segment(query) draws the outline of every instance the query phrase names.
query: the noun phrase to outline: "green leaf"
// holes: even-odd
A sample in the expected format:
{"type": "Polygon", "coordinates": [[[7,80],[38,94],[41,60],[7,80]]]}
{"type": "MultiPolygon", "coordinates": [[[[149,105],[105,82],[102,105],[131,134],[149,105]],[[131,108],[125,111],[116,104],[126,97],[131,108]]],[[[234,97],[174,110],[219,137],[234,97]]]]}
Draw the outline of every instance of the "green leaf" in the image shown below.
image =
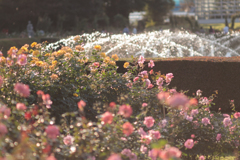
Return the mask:
{"type": "Polygon", "coordinates": [[[161,140],[160,140],[157,142],[151,144],[151,147],[154,149],[160,149],[164,147],[168,142],[169,141],[163,139],[161,140]]]}

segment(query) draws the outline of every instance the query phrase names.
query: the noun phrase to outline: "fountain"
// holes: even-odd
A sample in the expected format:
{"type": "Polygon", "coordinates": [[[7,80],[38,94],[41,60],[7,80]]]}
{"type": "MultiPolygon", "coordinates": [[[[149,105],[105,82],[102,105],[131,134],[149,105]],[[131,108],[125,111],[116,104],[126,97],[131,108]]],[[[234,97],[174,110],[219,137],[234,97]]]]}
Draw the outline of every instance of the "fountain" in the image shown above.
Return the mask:
{"type": "MultiPolygon", "coordinates": [[[[229,57],[236,56],[240,56],[240,46],[238,45],[240,41],[240,34],[237,32],[217,38],[213,35],[209,35],[189,33],[185,31],[174,32],[170,32],[169,30],[149,32],[138,34],[131,35],[121,34],[115,34],[111,35],[107,33],[103,33],[95,32],[91,34],[87,34],[79,35],[83,39],[83,43],[86,54],[90,55],[95,45],[102,45],[102,52],[104,52],[108,55],[117,54],[121,58],[128,58],[132,56],[137,56],[141,55],[145,57],[161,57],[165,58],[174,57],[206,56],[229,57]]],[[[60,45],[73,47],[77,44],[74,40],[75,35],[67,39],[63,39],[55,43],[52,43],[46,46],[45,50],[55,50],[59,49],[60,45]]]]}

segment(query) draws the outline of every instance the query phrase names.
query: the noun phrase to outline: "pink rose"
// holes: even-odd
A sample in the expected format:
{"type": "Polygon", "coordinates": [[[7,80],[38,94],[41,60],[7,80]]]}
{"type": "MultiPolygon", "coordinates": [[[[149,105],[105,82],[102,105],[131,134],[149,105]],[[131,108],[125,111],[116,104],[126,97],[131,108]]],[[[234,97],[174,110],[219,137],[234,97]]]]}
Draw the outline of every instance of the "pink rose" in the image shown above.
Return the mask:
{"type": "Polygon", "coordinates": [[[218,141],[220,141],[221,138],[221,134],[217,134],[216,139],[218,141]]]}
{"type": "Polygon", "coordinates": [[[124,123],[122,127],[123,128],[123,132],[127,137],[128,135],[129,137],[130,133],[131,135],[134,130],[134,128],[131,123],[127,122],[125,123],[124,123]]]}
{"type": "Polygon", "coordinates": [[[157,96],[159,100],[165,102],[170,96],[171,95],[167,92],[160,92],[160,94],[159,92],[157,96]]]}
{"type": "Polygon", "coordinates": [[[107,160],[122,160],[120,155],[116,154],[112,154],[110,157],[109,156],[107,160]]]}
{"type": "Polygon", "coordinates": [[[45,159],[47,160],[57,160],[52,153],[50,156],[45,159]]]}
{"type": "Polygon", "coordinates": [[[140,67],[142,67],[144,62],[145,62],[145,60],[143,56],[140,56],[138,60],[138,63],[140,67]]]}
{"type": "Polygon", "coordinates": [[[225,127],[230,126],[232,123],[231,118],[229,117],[225,118],[224,117],[223,123],[225,127]]]}
{"type": "Polygon", "coordinates": [[[139,78],[140,77],[135,77],[133,80],[133,82],[136,82],[139,78]]]}
{"type": "Polygon", "coordinates": [[[172,73],[168,73],[167,75],[166,73],[166,79],[165,77],[166,83],[170,83],[173,77],[174,77],[172,73]]]}
{"type": "Polygon", "coordinates": [[[145,79],[144,81],[145,83],[145,87],[149,88],[150,84],[151,86],[151,81],[149,79],[145,79]]]}
{"type": "Polygon", "coordinates": [[[110,108],[114,109],[116,107],[116,103],[115,102],[111,102],[109,105],[110,108]]]}
{"type": "Polygon", "coordinates": [[[166,124],[167,126],[167,121],[168,120],[164,119],[159,123],[159,127],[161,128],[165,128],[166,124]]]}
{"type": "Polygon", "coordinates": [[[122,150],[121,154],[126,156],[129,157],[130,157],[132,153],[130,149],[126,149],[126,148],[122,150]]]}
{"type": "Polygon", "coordinates": [[[198,114],[198,112],[199,114],[198,109],[193,109],[191,112],[191,116],[194,116],[198,114]]]}
{"type": "Polygon", "coordinates": [[[200,97],[202,95],[202,91],[200,89],[196,91],[196,95],[200,97]]]}
{"type": "Polygon", "coordinates": [[[131,116],[133,111],[132,110],[131,106],[129,105],[121,105],[119,109],[119,110],[118,114],[123,115],[123,117],[127,118],[131,116]]]}
{"type": "Polygon", "coordinates": [[[147,147],[146,147],[143,145],[141,145],[140,150],[141,153],[145,154],[147,151],[147,147]]]}
{"type": "Polygon", "coordinates": [[[150,130],[149,133],[149,134],[152,138],[157,140],[158,139],[162,136],[161,135],[159,131],[150,130]]]}
{"type": "Polygon", "coordinates": [[[177,93],[176,89],[171,89],[168,91],[172,94],[173,94],[177,93]]]}
{"type": "Polygon", "coordinates": [[[186,96],[183,94],[177,93],[179,94],[176,94],[171,97],[167,100],[167,104],[171,107],[173,108],[177,108],[181,107],[185,108],[189,101],[187,97],[188,96],[186,96]]]}
{"type": "Polygon", "coordinates": [[[138,129],[138,130],[139,135],[143,136],[141,135],[147,135],[145,131],[144,131],[142,127],[138,129]]]}
{"type": "Polygon", "coordinates": [[[154,124],[155,121],[153,117],[149,116],[150,117],[145,117],[143,124],[144,123],[145,124],[147,128],[151,128],[154,124]]]}
{"type": "Polygon", "coordinates": [[[94,62],[93,65],[95,67],[99,67],[99,62],[94,62]]]}
{"type": "Polygon", "coordinates": [[[141,142],[146,144],[149,145],[151,143],[152,139],[153,138],[149,135],[142,135],[141,138],[141,142]]]}
{"type": "Polygon", "coordinates": [[[187,115],[186,120],[191,121],[193,120],[193,117],[187,115]]]}
{"type": "Polygon", "coordinates": [[[153,60],[150,60],[149,64],[148,62],[148,67],[149,67],[153,68],[155,65],[153,60]]]}
{"type": "Polygon", "coordinates": [[[153,69],[149,71],[149,74],[153,74],[153,69]]]}
{"type": "Polygon", "coordinates": [[[86,102],[85,102],[82,100],[81,99],[78,103],[78,107],[80,110],[84,110],[82,109],[86,106],[86,102]]]}
{"type": "Polygon", "coordinates": [[[148,77],[148,72],[145,70],[141,72],[140,71],[139,76],[145,79],[149,78],[148,77]]]}
{"type": "Polygon", "coordinates": [[[137,155],[135,153],[131,153],[130,157],[129,155],[129,160],[137,160],[137,155]]]}
{"type": "Polygon", "coordinates": [[[1,75],[0,77],[0,87],[1,87],[3,83],[3,79],[1,75]]]}
{"type": "Polygon", "coordinates": [[[11,109],[6,107],[3,113],[4,115],[4,119],[8,119],[9,118],[11,113],[11,109]]]}
{"type": "Polygon", "coordinates": [[[198,104],[198,100],[195,98],[191,98],[189,101],[189,105],[192,106],[197,106],[198,104]]]}
{"type": "Polygon", "coordinates": [[[107,124],[111,124],[113,120],[113,116],[112,113],[111,113],[107,111],[108,112],[106,112],[102,115],[102,119],[101,120],[102,124],[105,124],[103,125],[107,124]]]}
{"type": "Polygon", "coordinates": [[[205,158],[202,154],[199,158],[199,160],[205,160],[205,158]]]}
{"type": "Polygon", "coordinates": [[[1,137],[8,133],[7,127],[2,123],[0,123],[0,137],[1,137]]]}
{"type": "Polygon", "coordinates": [[[193,139],[188,139],[184,144],[185,147],[189,149],[192,149],[194,145],[194,143],[193,139]]]}
{"type": "Polygon", "coordinates": [[[142,107],[145,107],[149,105],[146,103],[142,103],[142,107]]]}
{"type": "Polygon", "coordinates": [[[178,148],[174,147],[170,147],[170,148],[165,149],[165,152],[164,150],[162,155],[160,152],[160,158],[165,159],[176,158],[180,158],[181,156],[181,152],[178,148]]]}
{"type": "Polygon", "coordinates": [[[48,94],[43,94],[42,96],[43,104],[45,104],[48,109],[51,108],[52,101],[50,99],[50,95],[48,94]]]}
{"type": "Polygon", "coordinates": [[[205,117],[206,118],[202,118],[202,122],[205,126],[209,124],[211,124],[209,119],[205,117]]]}
{"type": "Polygon", "coordinates": [[[195,135],[193,134],[192,133],[191,138],[195,138],[195,135]]]}
{"type": "Polygon", "coordinates": [[[27,64],[27,58],[25,54],[20,54],[18,57],[17,64],[20,64],[18,65],[23,66],[27,64]]]}
{"type": "Polygon", "coordinates": [[[164,81],[162,77],[160,77],[156,80],[156,84],[159,86],[162,86],[163,85],[163,81],[164,81]]]}
{"type": "Polygon", "coordinates": [[[20,110],[26,110],[27,109],[25,105],[26,104],[21,103],[17,103],[16,106],[17,109],[20,110]]]}
{"type": "Polygon", "coordinates": [[[15,92],[19,94],[20,96],[25,97],[25,98],[30,96],[30,91],[29,86],[21,83],[16,83],[14,87],[15,92]]]}
{"type": "Polygon", "coordinates": [[[230,117],[228,114],[223,114],[223,115],[225,118],[228,117],[226,118],[230,117]]]}
{"type": "Polygon", "coordinates": [[[66,135],[68,136],[64,137],[63,141],[65,145],[72,145],[74,140],[74,138],[70,135],[66,135]]]}
{"type": "Polygon", "coordinates": [[[160,152],[160,150],[156,149],[152,149],[152,150],[148,152],[148,157],[149,157],[153,160],[157,160],[157,158],[160,152]]]}
{"type": "MultiPolygon", "coordinates": [[[[235,114],[234,112],[234,116],[237,120],[237,118],[240,118],[240,112],[236,112],[235,114]]],[[[1,86],[1,85],[0,84],[0,86],[1,86]]]]}
{"type": "Polygon", "coordinates": [[[47,132],[47,137],[51,139],[55,140],[59,134],[59,128],[57,126],[53,125],[51,125],[47,126],[47,128],[45,130],[46,134],[47,132]]]}
{"type": "Polygon", "coordinates": [[[203,105],[209,105],[210,102],[209,101],[207,97],[203,97],[205,98],[201,97],[199,100],[199,103],[203,105]]]}

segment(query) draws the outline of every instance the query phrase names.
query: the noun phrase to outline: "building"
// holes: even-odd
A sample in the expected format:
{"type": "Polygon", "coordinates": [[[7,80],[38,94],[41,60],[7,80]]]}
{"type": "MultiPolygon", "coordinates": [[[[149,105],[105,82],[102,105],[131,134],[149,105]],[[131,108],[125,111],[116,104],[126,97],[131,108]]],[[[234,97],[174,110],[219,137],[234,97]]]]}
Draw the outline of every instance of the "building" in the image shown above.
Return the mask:
{"type": "MultiPolygon", "coordinates": [[[[219,23],[225,23],[225,18],[227,18],[229,23],[231,22],[231,16],[238,13],[240,14],[240,0],[195,0],[195,11],[196,17],[198,21],[200,24],[219,23]]],[[[236,21],[234,22],[239,22],[239,18],[238,18],[234,20],[236,21]]]]}

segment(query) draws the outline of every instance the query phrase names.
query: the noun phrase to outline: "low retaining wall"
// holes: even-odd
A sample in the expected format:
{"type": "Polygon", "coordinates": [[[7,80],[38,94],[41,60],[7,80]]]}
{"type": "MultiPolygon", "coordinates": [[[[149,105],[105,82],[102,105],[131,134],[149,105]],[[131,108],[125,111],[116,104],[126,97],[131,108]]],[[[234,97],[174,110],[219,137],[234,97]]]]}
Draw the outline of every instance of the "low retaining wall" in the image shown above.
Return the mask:
{"type": "MultiPolygon", "coordinates": [[[[222,112],[231,112],[229,100],[235,100],[236,110],[240,111],[240,62],[228,62],[224,61],[220,62],[202,61],[175,60],[168,61],[164,60],[160,61],[155,62],[155,66],[153,69],[155,72],[160,70],[162,74],[173,73],[174,78],[170,85],[170,88],[177,87],[177,91],[184,90],[184,91],[189,90],[188,94],[189,96],[196,92],[199,89],[203,91],[203,96],[208,97],[215,93],[216,89],[218,92],[217,98],[214,99],[215,106],[212,107],[211,110],[218,111],[218,108],[222,108],[222,112]]],[[[127,70],[123,68],[124,62],[119,61],[117,64],[119,67],[118,71],[123,73],[127,70]]],[[[146,70],[150,70],[150,68],[145,68],[146,70]]]]}

